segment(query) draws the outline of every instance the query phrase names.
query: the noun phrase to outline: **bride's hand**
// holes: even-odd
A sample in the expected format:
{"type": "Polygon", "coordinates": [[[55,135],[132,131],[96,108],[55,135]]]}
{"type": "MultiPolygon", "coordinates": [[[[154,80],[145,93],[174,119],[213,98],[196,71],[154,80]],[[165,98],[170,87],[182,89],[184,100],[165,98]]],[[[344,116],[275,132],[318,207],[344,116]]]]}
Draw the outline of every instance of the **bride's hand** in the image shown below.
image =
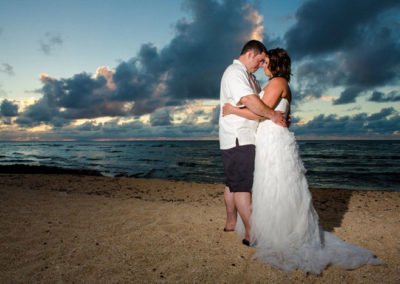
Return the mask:
{"type": "Polygon", "coordinates": [[[225,116],[233,113],[233,111],[234,107],[229,103],[225,103],[223,107],[222,108],[222,116],[225,116]]]}

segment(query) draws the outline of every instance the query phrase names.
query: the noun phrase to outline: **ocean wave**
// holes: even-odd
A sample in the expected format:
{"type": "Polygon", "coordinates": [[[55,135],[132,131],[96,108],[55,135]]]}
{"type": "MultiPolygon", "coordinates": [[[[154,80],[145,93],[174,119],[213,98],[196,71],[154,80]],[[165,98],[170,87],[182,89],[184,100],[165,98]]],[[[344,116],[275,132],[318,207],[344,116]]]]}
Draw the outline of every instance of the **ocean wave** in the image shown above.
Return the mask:
{"type": "Polygon", "coordinates": [[[196,167],[197,165],[196,163],[188,162],[178,162],[177,165],[181,167],[196,167]]]}
{"type": "MultiPolygon", "coordinates": [[[[40,165],[60,167],[85,168],[96,170],[109,175],[131,176],[145,178],[159,178],[177,180],[211,182],[224,182],[224,176],[218,141],[129,141],[127,142],[38,142],[25,143],[17,142],[0,142],[0,164],[6,165],[15,164],[40,165]],[[61,145],[55,148],[51,145],[61,145]]],[[[345,187],[350,188],[380,189],[399,190],[400,186],[398,175],[400,171],[400,142],[371,142],[365,143],[341,141],[299,141],[299,148],[301,156],[305,165],[308,170],[307,175],[310,187],[335,188],[345,187]]]]}

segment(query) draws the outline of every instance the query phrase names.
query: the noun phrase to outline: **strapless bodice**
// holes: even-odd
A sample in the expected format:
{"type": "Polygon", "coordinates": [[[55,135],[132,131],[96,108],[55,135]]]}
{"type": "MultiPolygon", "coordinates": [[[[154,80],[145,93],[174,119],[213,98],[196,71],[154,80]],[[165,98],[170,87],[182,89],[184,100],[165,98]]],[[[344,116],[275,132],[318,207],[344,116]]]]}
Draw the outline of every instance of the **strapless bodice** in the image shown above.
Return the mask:
{"type": "MultiPolygon", "coordinates": [[[[283,116],[286,118],[288,116],[290,104],[288,100],[284,98],[280,98],[280,100],[276,107],[274,109],[275,111],[279,111],[283,112],[283,116]]],[[[262,98],[264,94],[264,90],[263,92],[262,90],[259,96],[262,98]]]]}
{"type": "Polygon", "coordinates": [[[289,102],[287,99],[283,98],[281,98],[278,104],[275,108],[274,110],[277,111],[282,111],[285,118],[288,116],[290,103],[289,102]]]}

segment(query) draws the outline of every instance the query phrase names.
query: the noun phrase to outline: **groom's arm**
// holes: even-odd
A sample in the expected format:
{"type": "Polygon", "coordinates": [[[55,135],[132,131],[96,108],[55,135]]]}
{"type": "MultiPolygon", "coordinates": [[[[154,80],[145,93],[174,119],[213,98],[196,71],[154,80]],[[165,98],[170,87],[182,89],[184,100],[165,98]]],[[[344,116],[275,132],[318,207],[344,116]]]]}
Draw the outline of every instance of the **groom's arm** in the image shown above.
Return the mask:
{"type": "Polygon", "coordinates": [[[287,123],[285,118],[283,117],[282,112],[276,111],[273,110],[263,103],[260,98],[256,95],[255,94],[251,94],[243,97],[240,100],[240,102],[253,112],[258,115],[261,116],[268,118],[278,125],[285,127],[287,127],[287,123]]]}
{"type": "Polygon", "coordinates": [[[264,117],[269,118],[273,117],[274,113],[274,111],[270,108],[264,104],[258,96],[254,94],[253,94],[242,97],[240,100],[240,102],[253,112],[258,115],[264,117]]]}
{"type": "Polygon", "coordinates": [[[222,115],[224,116],[232,114],[237,115],[244,118],[252,120],[257,120],[264,119],[264,117],[258,115],[248,109],[249,108],[243,107],[236,107],[226,102],[222,108],[222,115]]]}

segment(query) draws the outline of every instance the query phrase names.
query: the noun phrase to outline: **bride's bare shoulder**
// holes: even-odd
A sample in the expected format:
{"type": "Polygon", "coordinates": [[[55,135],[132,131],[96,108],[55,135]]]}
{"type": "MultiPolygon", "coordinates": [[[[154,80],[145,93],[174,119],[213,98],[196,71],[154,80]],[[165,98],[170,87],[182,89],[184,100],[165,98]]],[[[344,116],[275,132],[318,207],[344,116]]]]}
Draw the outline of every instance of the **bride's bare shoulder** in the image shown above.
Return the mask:
{"type": "Polygon", "coordinates": [[[271,77],[270,83],[285,85],[288,85],[288,82],[286,78],[280,77],[273,77],[272,79],[271,77]]]}
{"type": "Polygon", "coordinates": [[[290,88],[286,79],[282,77],[273,77],[269,82],[264,88],[264,92],[267,93],[279,93],[279,97],[285,98],[291,101],[291,93],[290,88]]]}
{"type": "Polygon", "coordinates": [[[265,87],[264,89],[267,88],[284,88],[289,85],[286,79],[281,77],[272,77],[269,82],[265,87]]]}

